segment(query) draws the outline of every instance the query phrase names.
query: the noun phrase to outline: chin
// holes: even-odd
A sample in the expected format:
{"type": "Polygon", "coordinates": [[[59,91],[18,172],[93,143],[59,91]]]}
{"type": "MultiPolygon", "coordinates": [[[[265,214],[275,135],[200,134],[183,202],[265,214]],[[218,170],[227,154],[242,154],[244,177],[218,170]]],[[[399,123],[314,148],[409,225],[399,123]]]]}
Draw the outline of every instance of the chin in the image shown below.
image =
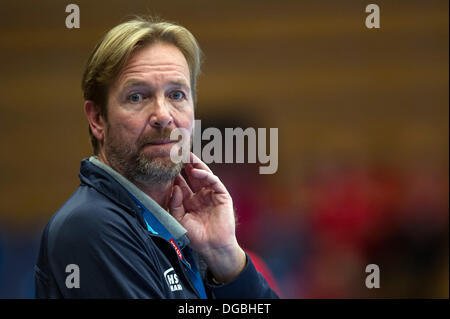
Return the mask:
{"type": "Polygon", "coordinates": [[[163,183],[172,181],[181,171],[182,167],[182,163],[177,164],[171,161],[170,156],[166,157],[152,157],[152,160],[145,158],[145,159],[141,157],[133,173],[134,180],[144,183],[163,183]]]}
{"type": "Polygon", "coordinates": [[[142,166],[151,167],[154,169],[160,168],[161,169],[169,169],[173,168],[177,166],[177,164],[173,162],[170,156],[170,152],[153,152],[149,153],[145,152],[142,152],[138,158],[138,165],[142,166]]]}

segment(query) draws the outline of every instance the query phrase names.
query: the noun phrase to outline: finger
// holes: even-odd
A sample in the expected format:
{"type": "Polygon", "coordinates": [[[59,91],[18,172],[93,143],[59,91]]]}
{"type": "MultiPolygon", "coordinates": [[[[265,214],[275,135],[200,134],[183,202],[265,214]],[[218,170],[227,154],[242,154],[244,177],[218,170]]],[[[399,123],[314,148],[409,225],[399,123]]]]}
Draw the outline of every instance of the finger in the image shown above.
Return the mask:
{"type": "Polygon", "coordinates": [[[193,164],[187,164],[184,166],[184,170],[186,174],[187,179],[189,183],[188,186],[193,192],[197,193],[203,186],[203,182],[192,175],[192,170],[195,168],[191,165],[193,164]]]}
{"type": "Polygon", "coordinates": [[[191,187],[194,192],[198,192],[201,188],[205,186],[203,182],[200,181],[192,176],[191,172],[194,168],[201,169],[202,169],[212,174],[214,174],[213,173],[209,167],[203,162],[193,153],[191,151],[190,156],[190,163],[187,163],[184,168],[191,187]]]}
{"type": "Polygon", "coordinates": [[[227,193],[227,191],[225,187],[218,177],[215,175],[211,173],[204,170],[194,168],[191,171],[192,176],[197,179],[201,181],[202,181],[203,187],[211,187],[215,192],[220,193],[227,193]]]}
{"type": "Polygon", "coordinates": [[[211,169],[199,158],[192,152],[191,153],[190,162],[194,168],[204,169],[212,173],[211,169]]]}
{"type": "Polygon", "coordinates": [[[181,189],[179,185],[175,185],[173,189],[172,196],[170,200],[169,206],[171,215],[178,221],[181,221],[184,216],[185,212],[183,204],[183,194],[181,189]]]}
{"type": "Polygon", "coordinates": [[[191,198],[189,197],[193,196],[193,192],[190,187],[187,183],[183,176],[180,174],[176,177],[175,182],[175,184],[180,187],[181,191],[182,191],[183,199],[186,198],[191,198]]]}

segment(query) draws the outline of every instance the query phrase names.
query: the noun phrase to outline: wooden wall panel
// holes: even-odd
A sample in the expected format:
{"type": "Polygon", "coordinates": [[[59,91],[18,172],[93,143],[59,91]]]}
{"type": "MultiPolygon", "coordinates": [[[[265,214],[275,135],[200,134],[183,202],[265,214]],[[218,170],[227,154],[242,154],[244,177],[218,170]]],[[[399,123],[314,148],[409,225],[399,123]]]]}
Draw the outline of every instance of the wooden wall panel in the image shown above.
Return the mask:
{"type": "Polygon", "coordinates": [[[90,154],[87,124],[83,114],[80,84],[83,67],[90,51],[102,34],[131,14],[151,12],[185,25],[196,35],[205,53],[205,61],[199,83],[199,103],[197,113],[200,118],[218,119],[224,116],[239,119],[251,118],[260,127],[278,127],[280,131],[280,170],[273,179],[281,180],[292,172],[300,173],[303,162],[313,166],[316,159],[341,155],[399,163],[411,161],[416,157],[426,157],[431,161],[448,163],[448,1],[377,1],[381,8],[381,30],[369,30],[364,27],[366,1],[225,1],[132,1],[76,1],[81,10],[81,29],[69,30],[65,28],[65,3],[53,1],[13,1],[0,3],[0,134],[2,149],[0,159],[0,219],[24,222],[41,218],[45,220],[60,206],[78,185],[77,175],[80,159],[90,154]]]}

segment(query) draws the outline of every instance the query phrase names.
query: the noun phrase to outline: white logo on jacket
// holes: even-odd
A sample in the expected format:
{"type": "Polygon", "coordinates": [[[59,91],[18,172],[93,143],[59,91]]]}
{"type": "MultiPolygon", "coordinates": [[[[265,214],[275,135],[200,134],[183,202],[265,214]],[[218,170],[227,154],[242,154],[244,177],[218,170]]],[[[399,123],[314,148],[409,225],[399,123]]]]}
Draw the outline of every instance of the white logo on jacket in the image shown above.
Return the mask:
{"type": "Polygon", "coordinates": [[[164,277],[171,291],[177,291],[182,290],[182,287],[178,277],[173,268],[168,268],[164,273],[164,277]]]}

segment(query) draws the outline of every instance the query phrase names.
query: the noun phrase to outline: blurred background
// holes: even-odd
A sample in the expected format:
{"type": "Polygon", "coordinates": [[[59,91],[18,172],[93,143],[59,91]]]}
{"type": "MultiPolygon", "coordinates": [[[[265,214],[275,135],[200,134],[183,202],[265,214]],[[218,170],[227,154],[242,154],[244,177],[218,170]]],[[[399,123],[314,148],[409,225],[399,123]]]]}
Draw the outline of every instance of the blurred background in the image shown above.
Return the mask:
{"type": "Polygon", "coordinates": [[[448,1],[376,1],[380,8],[381,29],[366,29],[365,24],[367,1],[300,0],[296,1],[237,1],[136,1],[76,1],[80,8],[81,24],[79,29],[67,29],[65,25],[67,1],[0,1],[0,144],[0,298],[34,298],[33,270],[42,231],[49,219],[79,185],[78,172],[81,159],[91,155],[87,124],[82,110],[81,75],[89,54],[104,33],[133,14],[154,14],[187,27],[197,38],[205,54],[202,74],[199,78],[196,117],[202,120],[202,127],[279,128],[279,166],[275,175],[258,175],[258,164],[216,164],[211,166],[232,194],[239,218],[238,238],[244,248],[260,257],[270,272],[282,298],[449,298],[449,194],[449,46],[448,1]],[[380,289],[368,289],[365,285],[367,264],[377,264],[380,269],[380,289]]]}

